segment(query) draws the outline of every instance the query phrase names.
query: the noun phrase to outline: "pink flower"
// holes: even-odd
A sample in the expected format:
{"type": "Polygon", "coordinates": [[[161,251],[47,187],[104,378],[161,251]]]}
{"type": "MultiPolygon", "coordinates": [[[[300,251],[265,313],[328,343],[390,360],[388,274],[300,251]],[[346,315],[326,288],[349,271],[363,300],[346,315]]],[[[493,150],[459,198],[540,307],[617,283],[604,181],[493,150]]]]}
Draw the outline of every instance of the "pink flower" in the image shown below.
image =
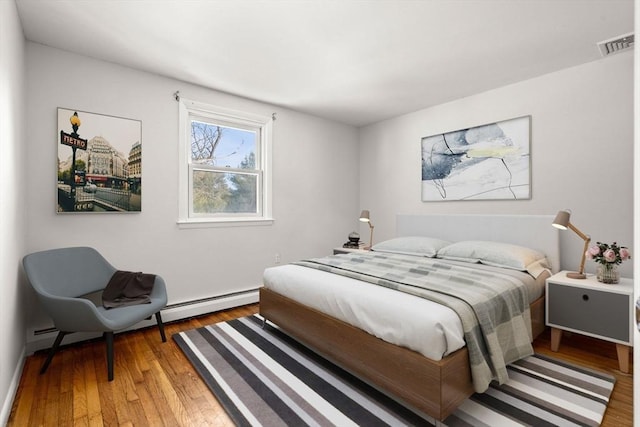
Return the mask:
{"type": "Polygon", "coordinates": [[[630,258],[630,253],[628,249],[629,248],[622,247],[620,250],[620,256],[622,260],[626,260],[630,258]]]}
{"type": "Polygon", "coordinates": [[[603,255],[604,259],[608,262],[612,262],[616,261],[616,254],[613,249],[608,249],[604,251],[603,255]]]}
{"type": "Polygon", "coordinates": [[[628,248],[623,246],[619,246],[615,241],[611,244],[601,242],[597,242],[597,244],[588,248],[585,252],[585,257],[598,263],[602,264],[607,267],[611,264],[618,264],[632,257],[628,248]]]}

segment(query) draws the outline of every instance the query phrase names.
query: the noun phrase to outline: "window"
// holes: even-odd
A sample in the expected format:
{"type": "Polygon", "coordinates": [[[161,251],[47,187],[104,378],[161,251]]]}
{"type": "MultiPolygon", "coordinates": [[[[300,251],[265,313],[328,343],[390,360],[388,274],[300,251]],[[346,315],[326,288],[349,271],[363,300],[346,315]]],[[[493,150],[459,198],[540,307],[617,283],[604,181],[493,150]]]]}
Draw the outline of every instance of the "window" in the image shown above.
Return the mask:
{"type": "Polygon", "coordinates": [[[183,224],[204,223],[262,223],[271,221],[270,178],[271,118],[233,111],[188,100],[180,99],[180,203],[179,222],[183,224]]]}

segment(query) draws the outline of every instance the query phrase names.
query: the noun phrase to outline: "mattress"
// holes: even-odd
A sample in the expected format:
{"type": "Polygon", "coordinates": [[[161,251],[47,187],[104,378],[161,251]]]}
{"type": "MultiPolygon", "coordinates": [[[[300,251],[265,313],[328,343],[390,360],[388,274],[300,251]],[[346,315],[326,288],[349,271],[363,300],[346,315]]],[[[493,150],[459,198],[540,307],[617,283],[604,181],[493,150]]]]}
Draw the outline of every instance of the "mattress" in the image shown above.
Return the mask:
{"type": "MultiPolygon", "coordinates": [[[[271,290],[361,329],[387,342],[414,350],[428,358],[437,361],[461,348],[465,345],[461,321],[452,309],[422,298],[347,277],[301,266],[288,264],[265,269],[263,280],[264,286],[271,290]]],[[[497,270],[517,278],[527,287],[530,302],[534,301],[544,294],[544,279],[535,279],[525,272],[476,264],[472,264],[473,268],[497,270]]],[[[453,264],[470,266],[470,264],[452,261],[445,261],[453,264]]]]}

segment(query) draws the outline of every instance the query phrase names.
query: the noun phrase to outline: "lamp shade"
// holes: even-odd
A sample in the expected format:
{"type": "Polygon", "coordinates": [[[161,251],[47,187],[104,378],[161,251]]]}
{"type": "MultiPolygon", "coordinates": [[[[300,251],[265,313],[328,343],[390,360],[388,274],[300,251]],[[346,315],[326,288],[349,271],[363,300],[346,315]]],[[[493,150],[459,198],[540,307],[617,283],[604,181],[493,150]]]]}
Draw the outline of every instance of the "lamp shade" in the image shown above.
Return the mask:
{"type": "Polygon", "coordinates": [[[369,210],[362,210],[359,220],[363,222],[370,222],[370,214],[369,210]]]}
{"type": "Polygon", "coordinates": [[[570,211],[566,210],[562,210],[557,213],[557,214],[552,224],[555,227],[559,229],[565,230],[567,229],[570,222],[570,211]]]}

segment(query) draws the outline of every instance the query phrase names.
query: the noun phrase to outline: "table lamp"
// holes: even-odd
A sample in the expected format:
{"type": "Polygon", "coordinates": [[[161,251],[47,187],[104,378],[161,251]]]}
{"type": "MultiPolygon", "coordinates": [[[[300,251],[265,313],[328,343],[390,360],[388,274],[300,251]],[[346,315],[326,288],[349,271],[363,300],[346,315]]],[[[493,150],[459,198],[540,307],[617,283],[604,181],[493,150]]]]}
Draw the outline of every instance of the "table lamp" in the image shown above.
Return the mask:
{"type": "Polygon", "coordinates": [[[566,277],[577,279],[585,279],[584,268],[586,253],[591,238],[583,233],[570,222],[571,211],[567,209],[559,211],[552,224],[555,227],[562,230],[570,229],[573,231],[584,240],[584,247],[582,254],[579,271],[577,272],[568,272],[566,277]]]}
{"type": "Polygon", "coordinates": [[[370,228],[370,237],[369,246],[364,248],[370,250],[372,246],[373,238],[373,231],[374,227],[371,222],[370,218],[370,214],[369,210],[362,210],[359,220],[362,222],[367,222],[370,228]]]}

